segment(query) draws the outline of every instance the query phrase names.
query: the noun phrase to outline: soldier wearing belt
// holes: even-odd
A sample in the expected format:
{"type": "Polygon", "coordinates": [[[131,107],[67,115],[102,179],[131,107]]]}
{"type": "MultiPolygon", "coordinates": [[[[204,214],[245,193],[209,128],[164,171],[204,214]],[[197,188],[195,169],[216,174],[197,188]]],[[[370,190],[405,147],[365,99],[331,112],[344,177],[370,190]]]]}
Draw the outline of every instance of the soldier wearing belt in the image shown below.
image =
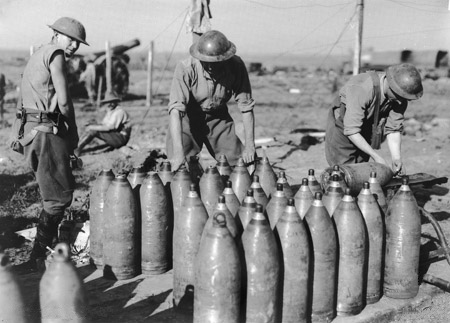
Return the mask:
{"type": "Polygon", "coordinates": [[[80,43],[87,44],[85,28],[79,21],[66,17],[57,20],[54,24],[49,26],[53,31],[53,36],[50,43],[42,46],[31,56],[24,70],[21,85],[21,106],[17,113],[20,120],[20,126],[17,139],[13,144],[13,149],[23,153],[35,174],[43,201],[43,209],[39,217],[36,236],[29,263],[36,267],[36,261],[45,257],[46,253],[46,247],[51,247],[53,239],[57,237],[58,226],[63,218],[65,209],[71,204],[74,190],[74,180],[70,164],[70,157],[78,143],[78,136],[74,108],[68,90],[66,63],[65,59],[70,57],[78,50],[80,43]]]}
{"type": "Polygon", "coordinates": [[[103,104],[107,104],[107,112],[102,121],[101,124],[91,124],[86,127],[87,132],[80,140],[79,145],[75,152],[80,157],[83,148],[95,138],[97,138],[105,142],[110,147],[115,148],[119,148],[127,144],[130,138],[131,128],[128,124],[129,122],[129,116],[119,105],[120,99],[115,93],[107,93],[105,97],[101,102],[103,104]]]}
{"type": "Polygon", "coordinates": [[[254,162],[255,155],[254,130],[254,118],[253,109],[255,103],[251,94],[251,88],[247,71],[244,63],[241,58],[235,55],[236,47],[219,31],[212,30],[205,33],[190,48],[191,57],[177,64],[170,91],[169,112],[170,117],[167,141],[167,150],[168,156],[172,163],[172,169],[176,170],[185,162],[187,157],[199,154],[204,144],[213,158],[224,153],[231,165],[235,164],[241,155],[246,163],[254,162]],[[227,103],[233,96],[242,115],[245,134],[245,147],[236,135],[234,122],[228,111],[227,103]]]}
{"type": "Polygon", "coordinates": [[[388,145],[392,162],[392,168],[395,174],[405,174],[401,154],[401,133],[403,129],[404,114],[409,101],[419,99],[424,94],[420,75],[417,69],[411,64],[401,64],[388,67],[385,73],[379,75],[372,71],[354,76],[343,86],[339,93],[339,97],[330,111],[327,120],[325,148],[326,158],[329,165],[366,162],[371,158],[376,162],[389,166],[388,162],[376,151],[380,146],[381,138],[385,135],[388,145]]]}

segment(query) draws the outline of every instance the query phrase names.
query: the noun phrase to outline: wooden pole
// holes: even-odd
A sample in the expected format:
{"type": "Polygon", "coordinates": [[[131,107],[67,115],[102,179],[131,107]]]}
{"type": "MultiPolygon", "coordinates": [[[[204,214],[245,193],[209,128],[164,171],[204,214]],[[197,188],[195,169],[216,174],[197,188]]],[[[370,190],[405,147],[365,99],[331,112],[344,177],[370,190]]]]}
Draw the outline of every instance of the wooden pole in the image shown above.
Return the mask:
{"type": "Polygon", "coordinates": [[[151,40],[148,55],[147,77],[147,85],[146,102],[146,106],[149,107],[152,105],[152,96],[153,66],[153,62],[154,42],[152,41],[151,40]]]}
{"type": "Polygon", "coordinates": [[[111,93],[112,91],[112,60],[110,46],[110,42],[108,41],[106,41],[105,51],[106,63],[106,68],[105,72],[106,76],[106,91],[107,93],[111,93]]]}
{"type": "Polygon", "coordinates": [[[357,0],[356,11],[357,9],[357,18],[358,24],[355,41],[355,47],[353,63],[353,75],[356,75],[360,73],[361,57],[362,40],[363,26],[363,18],[364,0],[357,0]]]}
{"type": "Polygon", "coordinates": [[[103,81],[104,77],[103,76],[99,76],[99,80],[97,99],[97,107],[100,107],[101,103],[100,104],[101,100],[102,93],[103,81]]]}

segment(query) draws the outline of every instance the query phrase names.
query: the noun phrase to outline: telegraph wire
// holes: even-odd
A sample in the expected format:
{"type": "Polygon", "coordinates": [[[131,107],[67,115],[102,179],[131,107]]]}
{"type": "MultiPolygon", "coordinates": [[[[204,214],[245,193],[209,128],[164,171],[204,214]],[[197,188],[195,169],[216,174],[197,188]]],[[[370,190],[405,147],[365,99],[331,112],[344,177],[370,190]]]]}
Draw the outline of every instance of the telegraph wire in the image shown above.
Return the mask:
{"type": "MultiPolygon", "coordinates": [[[[159,79],[154,95],[158,94],[159,88],[161,84],[171,58],[174,52],[175,47],[177,43],[182,30],[187,16],[189,12],[187,10],[178,32],[175,40],[172,47],[169,55],[166,61],[166,63],[162,71],[161,77],[159,79]]],[[[142,122],[146,117],[151,107],[149,107],[146,111],[142,118],[142,122]]]]}
{"type": "Polygon", "coordinates": [[[347,7],[347,5],[344,6],[335,12],[324,20],[306,35],[302,38],[296,42],[287,50],[281,53],[274,57],[271,61],[272,61],[276,60],[285,55],[293,51],[293,48],[303,41],[309,36],[311,35],[326,23],[330,21],[329,20],[341,11],[347,7]]]}
{"type": "Polygon", "coordinates": [[[325,57],[319,65],[319,69],[321,67],[327,58],[328,58],[332,51],[339,42],[342,37],[353,19],[357,12],[355,7],[355,10],[353,14],[339,35],[337,39],[333,44],[325,57]]]}
{"type": "MultiPolygon", "coordinates": [[[[449,14],[447,8],[442,8],[445,10],[439,11],[428,10],[416,7],[410,5],[406,5],[405,2],[403,2],[392,0],[385,0],[387,1],[395,4],[400,6],[415,10],[428,13],[441,14],[449,14]]],[[[432,7],[436,7],[438,6],[434,6],[432,7]]],[[[421,4],[416,4],[419,5],[421,4]]],[[[410,4],[412,4],[411,2],[410,4]]]]}
{"type": "Polygon", "coordinates": [[[286,10],[299,8],[303,8],[322,7],[334,7],[349,4],[354,2],[345,2],[336,4],[328,5],[318,4],[316,3],[312,5],[299,5],[284,7],[277,6],[266,4],[253,0],[244,0],[247,2],[256,4],[261,6],[275,9],[286,10]]]}

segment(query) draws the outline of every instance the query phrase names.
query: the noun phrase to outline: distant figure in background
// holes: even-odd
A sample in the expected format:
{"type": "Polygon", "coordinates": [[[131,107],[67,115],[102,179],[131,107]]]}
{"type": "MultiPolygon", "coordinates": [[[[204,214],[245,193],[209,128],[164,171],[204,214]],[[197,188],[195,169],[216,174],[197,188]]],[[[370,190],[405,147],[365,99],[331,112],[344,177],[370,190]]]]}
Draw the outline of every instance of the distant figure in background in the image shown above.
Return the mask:
{"type": "Polygon", "coordinates": [[[97,89],[96,88],[96,67],[94,63],[95,57],[91,56],[93,55],[88,55],[86,58],[86,69],[81,73],[80,78],[80,82],[84,82],[85,88],[87,92],[88,96],[88,104],[85,106],[94,106],[95,104],[95,97],[97,89]]]}
{"type": "Polygon", "coordinates": [[[375,150],[380,148],[381,139],[386,136],[392,162],[392,168],[395,174],[405,174],[401,153],[401,133],[403,129],[404,114],[409,101],[421,98],[423,94],[423,88],[420,74],[415,66],[407,63],[388,67],[385,73],[379,75],[372,71],[353,76],[340,90],[338,99],[330,110],[327,121],[325,146],[326,158],[329,165],[366,162],[371,158],[376,162],[389,166],[388,162],[375,150]]]}
{"type": "Polygon", "coordinates": [[[231,165],[235,165],[239,157],[243,157],[245,163],[253,163],[255,156],[254,127],[254,117],[253,110],[255,102],[252,97],[249,77],[244,63],[241,58],[235,55],[236,47],[219,31],[212,30],[205,33],[190,48],[191,57],[178,63],[174,75],[172,82],[169,101],[169,129],[167,139],[167,153],[174,171],[178,170],[180,166],[186,162],[186,158],[200,153],[204,144],[213,158],[224,153],[231,165]],[[245,147],[235,133],[234,122],[228,111],[227,103],[233,96],[242,115],[245,134],[245,147]]]}
{"type": "Polygon", "coordinates": [[[5,86],[6,88],[6,82],[5,77],[3,73],[0,73],[0,122],[3,123],[4,121],[4,115],[3,117],[4,109],[3,111],[4,105],[4,97],[6,93],[5,86]]]}
{"type": "Polygon", "coordinates": [[[86,130],[86,134],[84,134],[80,140],[80,144],[75,152],[79,155],[83,152],[83,148],[95,138],[101,139],[110,147],[116,149],[121,147],[127,144],[129,140],[131,131],[131,126],[129,126],[129,116],[119,105],[120,100],[116,94],[112,93],[107,93],[105,97],[101,102],[103,104],[107,104],[107,111],[101,123],[102,124],[92,124],[87,126],[86,130]]]}
{"type": "Polygon", "coordinates": [[[58,226],[64,217],[65,209],[71,205],[75,181],[72,174],[71,163],[73,152],[77,146],[79,140],[73,104],[68,89],[66,58],[72,57],[82,43],[87,45],[85,28],[80,22],[72,18],[63,17],[56,20],[54,24],[49,26],[53,31],[53,36],[50,42],[36,50],[30,58],[23,73],[21,88],[21,101],[18,105],[16,125],[20,126],[12,129],[19,134],[11,147],[16,151],[23,153],[35,174],[43,201],[43,209],[40,214],[34,244],[29,263],[31,269],[36,269],[38,264],[43,262],[46,256],[47,247],[51,248],[53,239],[58,237],[58,226]]]}

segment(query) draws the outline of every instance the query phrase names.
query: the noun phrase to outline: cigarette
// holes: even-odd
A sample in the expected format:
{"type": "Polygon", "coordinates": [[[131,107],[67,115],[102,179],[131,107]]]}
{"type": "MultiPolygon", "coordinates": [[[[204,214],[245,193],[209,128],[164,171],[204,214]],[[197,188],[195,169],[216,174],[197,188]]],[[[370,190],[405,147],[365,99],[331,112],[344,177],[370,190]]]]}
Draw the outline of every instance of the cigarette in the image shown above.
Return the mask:
{"type": "Polygon", "coordinates": [[[52,253],[54,253],[54,250],[47,246],[46,245],[46,249],[50,251],[52,253]]]}

